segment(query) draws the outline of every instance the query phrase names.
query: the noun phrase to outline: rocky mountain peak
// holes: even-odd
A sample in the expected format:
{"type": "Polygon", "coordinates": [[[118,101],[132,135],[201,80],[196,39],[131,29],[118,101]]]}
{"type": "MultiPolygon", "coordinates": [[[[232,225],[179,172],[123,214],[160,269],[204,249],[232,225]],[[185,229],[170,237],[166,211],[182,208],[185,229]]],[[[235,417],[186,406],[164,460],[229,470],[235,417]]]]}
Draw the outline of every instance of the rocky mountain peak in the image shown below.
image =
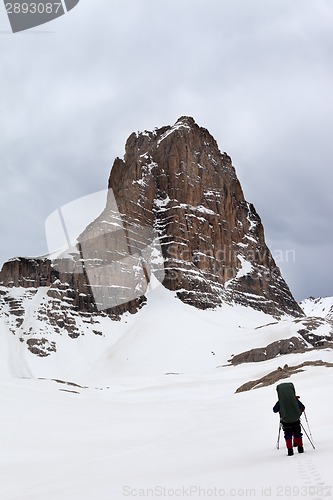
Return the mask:
{"type": "Polygon", "coordinates": [[[58,258],[57,263],[45,260],[41,263],[21,261],[6,264],[0,276],[0,283],[11,286],[40,286],[37,269],[43,269],[43,283],[50,287],[50,294],[71,302],[75,310],[90,312],[103,310],[116,317],[126,311],[135,312],[145,301],[145,294],[153,274],[182,301],[200,309],[215,308],[226,303],[240,303],[279,317],[285,314],[296,316],[303,315],[284,280],[265,242],[263,226],[254,206],[246,201],[230,157],[220,151],[217,143],[208,130],[197,125],[192,117],[182,116],[172,125],[130,135],[126,143],[124,159],[115,159],[109,178],[107,203],[104,211],[78,238],[78,256],[71,260],[58,258]],[[20,268],[25,276],[20,276],[20,268]]]}
{"type": "Polygon", "coordinates": [[[246,201],[230,157],[225,153],[221,153],[215,140],[206,129],[198,126],[192,117],[179,117],[174,125],[132,134],[127,141],[123,160],[116,159],[109,180],[109,187],[115,195],[118,207],[124,223],[131,225],[139,223],[144,227],[152,227],[157,233],[161,243],[165,269],[164,286],[175,291],[180,299],[199,308],[216,307],[226,301],[240,302],[276,315],[285,313],[297,315],[302,314],[283,279],[265,242],[262,223],[253,206],[246,201]]]}

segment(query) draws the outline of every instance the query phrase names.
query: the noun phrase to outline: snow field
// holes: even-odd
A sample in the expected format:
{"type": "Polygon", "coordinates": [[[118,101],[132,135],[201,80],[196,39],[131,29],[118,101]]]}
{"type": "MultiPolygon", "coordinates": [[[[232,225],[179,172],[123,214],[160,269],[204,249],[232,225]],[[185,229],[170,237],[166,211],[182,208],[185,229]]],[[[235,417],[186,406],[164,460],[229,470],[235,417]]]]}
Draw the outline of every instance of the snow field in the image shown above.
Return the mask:
{"type": "MultiPolygon", "coordinates": [[[[1,320],[0,411],[0,500],[116,500],[140,498],[189,498],[196,500],[207,498],[333,498],[332,478],[333,408],[329,392],[333,382],[333,370],[325,367],[308,367],[286,380],[293,382],[305,406],[316,447],[315,451],[304,434],[305,454],[287,457],[283,437],[277,451],[278,417],[271,410],[277,399],[276,384],[235,395],[236,389],[247,381],[257,379],[285,364],[297,365],[305,361],[321,359],[332,363],[332,352],[328,349],[288,355],[264,362],[225,367],[231,355],[281,339],[297,335],[298,326],[289,317],[277,323],[274,318],[240,306],[226,306],[216,311],[199,311],[183,304],[161,286],[150,292],[147,305],[136,315],[126,315],[117,323],[101,317],[97,328],[103,335],[94,335],[86,324],[80,324],[81,337],[75,339],[50,331],[49,335],[57,344],[57,352],[45,358],[38,358],[9,330],[5,320],[1,320]],[[80,385],[71,385],[51,379],[73,382],[80,385]]],[[[33,314],[28,313],[29,325],[34,327],[33,314]]]]}
{"type": "MultiPolygon", "coordinates": [[[[100,500],[118,500],[144,493],[147,498],[158,498],[164,489],[170,492],[167,497],[172,498],[184,488],[196,500],[211,496],[231,498],[236,490],[239,496],[263,497],[263,487],[272,499],[288,496],[289,488],[304,498],[333,498],[331,468],[333,432],[331,424],[333,410],[326,393],[326,387],[333,383],[333,373],[329,368],[311,367],[289,379],[293,382],[305,405],[316,449],[312,449],[308,439],[304,436],[305,454],[287,458],[282,435],[280,441],[280,450],[276,449],[278,418],[271,410],[276,400],[275,385],[238,394],[233,393],[245,376],[244,369],[225,367],[212,374],[191,376],[169,375],[151,379],[146,377],[113,379],[108,386],[81,388],[44,380],[6,380],[0,386],[2,409],[0,433],[1,447],[0,498],[6,500],[87,500],[93,498],[100,500]]],[[[256,367],[252,364],[247,367],[247,379],[255,377],[256,367]]],[[[303,424],[308,432],[304,417],[303,424]]]]}

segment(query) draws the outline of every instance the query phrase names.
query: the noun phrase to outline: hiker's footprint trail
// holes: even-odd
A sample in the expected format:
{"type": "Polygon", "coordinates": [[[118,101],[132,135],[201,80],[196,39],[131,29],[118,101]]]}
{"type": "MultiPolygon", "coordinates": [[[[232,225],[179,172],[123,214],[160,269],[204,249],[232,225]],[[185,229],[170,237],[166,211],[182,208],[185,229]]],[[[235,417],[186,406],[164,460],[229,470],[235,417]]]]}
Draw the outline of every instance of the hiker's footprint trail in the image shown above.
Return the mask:
{"type": "Polygon", "coordinates": [[[302,455],[302,459],[298,461],[298,471],[300,478],[301,476],[303,486],[300,487],[300,494],[304,497],[308,497],[314,500],[333,499],[333,490],[332,485],[328,485],[321,475],[316,466],[312,457],[302,455]]]}

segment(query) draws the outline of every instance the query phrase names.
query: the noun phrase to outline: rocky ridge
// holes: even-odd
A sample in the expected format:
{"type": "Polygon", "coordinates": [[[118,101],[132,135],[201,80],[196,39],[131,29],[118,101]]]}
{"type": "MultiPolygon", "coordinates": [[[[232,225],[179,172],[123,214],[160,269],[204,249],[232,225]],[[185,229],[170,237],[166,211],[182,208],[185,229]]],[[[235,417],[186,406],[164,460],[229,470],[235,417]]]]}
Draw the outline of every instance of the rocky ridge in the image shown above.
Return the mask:
{"type": "Polygon", "coordinates": [[[303,372],[306,367],[322,367],[333,368],[333,363],[328,362],[321,360],[314,361],[306,361],[298,365],[288,366],[287,364],[282,367],[278,367],[275,371],[269,373],[263,377],[259,379],[247,382],[243,384],[234,392],[238,393],[243,392],[264,387],[277,383],[281,380],[286,379],[297,373],[303,372]]]}

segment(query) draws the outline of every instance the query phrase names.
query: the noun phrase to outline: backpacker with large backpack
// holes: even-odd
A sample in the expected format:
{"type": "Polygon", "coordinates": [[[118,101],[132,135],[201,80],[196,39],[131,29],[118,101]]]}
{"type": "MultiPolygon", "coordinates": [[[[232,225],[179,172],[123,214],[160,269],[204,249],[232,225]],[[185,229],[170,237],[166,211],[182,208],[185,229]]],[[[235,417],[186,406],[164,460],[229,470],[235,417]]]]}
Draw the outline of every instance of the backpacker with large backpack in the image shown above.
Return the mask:
{"type": "Polygon", "coordinates": [[[284,433],[288,453],[288,457],[294,455],[293,447],[297,447],[299,453],[303,453],[304,451],[300,419],[301,415],[306,408],[296,395],[295,388],[292,382],[288,382],[286,383],[281,383],[276,387],[278,395],[278,402],[273,406],[273,411],[280,414],[280,420],[284,433]]]}

